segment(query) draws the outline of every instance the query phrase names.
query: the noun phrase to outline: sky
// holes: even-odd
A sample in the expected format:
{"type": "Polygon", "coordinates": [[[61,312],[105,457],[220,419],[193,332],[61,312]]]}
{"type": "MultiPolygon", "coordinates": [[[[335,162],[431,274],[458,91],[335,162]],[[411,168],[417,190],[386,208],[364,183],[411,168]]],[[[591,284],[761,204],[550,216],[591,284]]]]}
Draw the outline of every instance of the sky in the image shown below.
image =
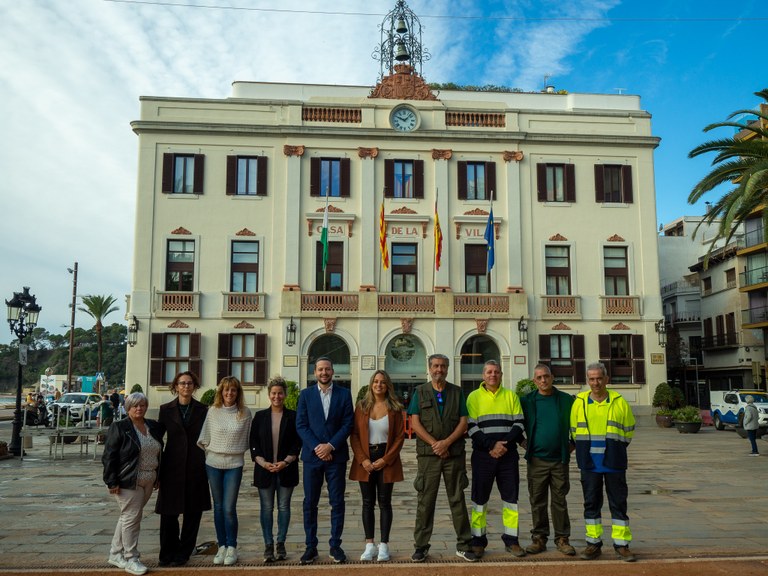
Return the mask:
{"type": "MultiPolygon", "coordinates": [[[[248,81],[375,85],[380,65],[371,56],[379,41],[379,27],[396,0],[0,0],[0,297],[7,299],[27,285],[42,307],[39,325],[56,334],[68,331],[73,277],[66,269],[79,262],[78,294],[113,294],[121,308],[104,321],[122,322],[132,277],[138,140],[129,123],[139,118],[139,96],[227,98],[233,81],[248,81]]],[[[711,0],[408,0],[423,26],[423,43],[432,57],[422,65],[426,81],[471,85],[494,84],[538,92],[547,83],[569,92],[640,95],[642,108],[652,114],[652,132],[662,140],[654,155],[658,224],[667,223],[683,215],[702,215],[705,207],[687,205],[689,190],[709,171],[711,158],[687,159],[688,151],[708,139],[732,135],[727,131],[705,134],[701,129],[739,109],[753,109],[760,101],[753,93],[768,86],[763,52],[768,6],[764,1],[740,0],[730,3],[711,0]]],[[[78,311],[76,325],[87,329],[94,324],[91,318],[78,311]]],[[[6,324],[0,327],[0,344],[13,338],[6,324]]]]}

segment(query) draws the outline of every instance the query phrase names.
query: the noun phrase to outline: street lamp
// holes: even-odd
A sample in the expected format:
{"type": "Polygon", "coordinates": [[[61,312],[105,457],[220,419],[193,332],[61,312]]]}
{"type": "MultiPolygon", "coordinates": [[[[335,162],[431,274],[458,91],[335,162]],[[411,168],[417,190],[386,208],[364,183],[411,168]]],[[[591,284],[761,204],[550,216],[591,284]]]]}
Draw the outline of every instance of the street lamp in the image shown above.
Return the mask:
{"type": "Polygon", "coordinates": [[[525,321],[523,316],[521,316],[518,322],[519,341],[521,345],[528,345],[528,326],[526,321],[525,321]]]}
{"type": "Polygon", "coordinates": [[[667,343],[667,333],[665,321],[663,318],[654,324],[655,330],[658,336],[658,342],[660,347],[665,348],[667,343]]]}
{"type": "Polygon", "coordinates": [[[286,328],[286,345],[290,347],[294,346],[296,341],[296,334],[297,328],[292,315],[290,321],[286,328]]]}
{"type": "Polygon", "coordinates": [[[68,368],[66,386],[65,392],[69,392],[73,391],[72,384],[73,358],[74,346],[74,339],[75,319],[77,299],[77,288],[78,266],[78,262],[74,262],[74,269],[70,268],[67,268],[68,273],[73,274],[73,285],[71,307],[71,313],[70,332],[68,354],[68,368]]]}
{"type": "Polygon", "coordinates": [[[127,343],[129,347],[133,347],[137,344],[138,336],[139,322],[135,315],[133,315],[128,319],[127,334],[127,343]]]}
{"type": "Polygon", "coordinates": [[[11,442],[8,450],[15,456],[21,456],[23,452],[20,434],[22,426],[22,417],[21,402],[23,367],[27,362],[27,346],[23,344],[24,338],[30,334],[36,326],[41,308],[36,302],[35,296],[29,293],[29,287],[24,287],[21,293],[15,292],[11,301],[6,300],[7,310],[7,317],[11,331],[17,338],[19,342],[18,376],[17,381],[16,399],[11,442]]]}

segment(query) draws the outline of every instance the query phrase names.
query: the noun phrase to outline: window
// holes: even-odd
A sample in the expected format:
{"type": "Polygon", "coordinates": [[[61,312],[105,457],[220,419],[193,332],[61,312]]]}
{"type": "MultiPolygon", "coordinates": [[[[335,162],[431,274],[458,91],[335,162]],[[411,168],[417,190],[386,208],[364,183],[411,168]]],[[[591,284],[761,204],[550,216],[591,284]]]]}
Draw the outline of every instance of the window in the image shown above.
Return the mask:
{"type": "Polygon", "coordinates": [[[458,181],[458,198],[465,200],[490,200],[492,191],[494,195],[494,199],[497,198],[495,162],[475,162],[459,161],[457,165],[458,181]]]}
{"type": "Polygon", "coordinates": [[[242,292],[253,293],[258,292],[259,256],[259,242],[253,241],[232,241],[231,246],[231,271],[230,292],[242,292]]]}
{"type": "Polygon", "coordinates": [[[328,244],[328,258],[324,276],[322,263],[323,257],[323,246],[321,242],[316,242],[316,291],[343,291],[343,275],[344,271],[343,262],[344,253],[343,242],[335,241],[330,241],[328,244]]]}
{"type": "Polygon", "coordinates": [[[181,154],[165,153],[163,157],[162,192],[173,194],[203,194],[204,154],[181,154]]]}
{"type": "Polygon", "coordinates": [[[570,279],[571,275],[570,268],[569,246],[545,246],[545,253],[546,281],[546,295],[571,295],[570,279]]]}
{"type": "Polygon", "coordinates": [[[243,386],[266,386],[268,377],[267,334],[235,334],[219,333],[218,341],[217,380],[229,375],[237,377],[243,386]]]}
{"type": "Polygon", "coordinates": [[[311,158],[310,183],[310,195],[321,197],[350,197],[350,160],[347,158],[311,158]]]}
{"type": "Polygon", "coordinates": [[[644,339],[643,335],[621,334],[612,334],[608,335],[598,335],[600,361],[607,367],[611,384],[632,383],[645,384],[645,378],[644,339]]]}
{"type": "Polygon", "coordinates": [[[609,296],[625,296],[629,294],[628,270],[627,259],[627,247],[604,247],[604,265],[605,287],[605,294],[609,296]]]}
{"type": "Polygon", "coordinates": [[[539,202],[575,202],[575,167],[571,164],[539,163],[537,166],[537,198],[539,202]]]}
{"type": "Polygon", "coordinates": [[[227,156],[226,194],[238,196],[267,196],[267,158],[258,156],[227,156]]]}
{"type": "Polygon", "coordinates": [[[734,267],[725,271],[726,287],[729,288],[736,288],[736,271],[734,267]]]}
{"type": "Polygon", "coordinates": [[[200,333],[153,333],[151,337],[150,352],[150,386],[165,386],[170,385],[177,373],[189,370],[200,376],[201,367],[200,352],[201,337],[200,333]]]}
{"type": "Polygon", "coordinates": [[[702,295],[708,295],[711,293],[712,289],[712,281],[711,277],[701,278],[702,286],[702,295]]]}
{"type": "Polygon", "coordinates": [[[385,160],[384,196],[390,198],[424,198],[423,185],[424,175],[423,160],[385,160]]]}
{"type": "Polygon", "coordinates": [[[195,241],[191,240],[169,240],[167,246],[166,275],[165,290],[172,291],[194,291],[194,284],[195,248],[195,241]]]}
{"type": "Polygon", "coordinates": [[[464,262],[465,268],[465,291],[468,293],[490,293],[490,276],[487,272],[487,262],[488,252],[486,244],[467,244],[464,246],[465,258],[464,262]]]}
{"type": "Polygon", "coordinates": [[[586,382],[585,340],[583,335],[555,334],[540,334],[539,339],[539,362],[549,365],[556,384],[582,384],[586,382]]]}
{"type": "Polygon", "coordinates": [[[416,244],[399,244],[392,243],[392,292],[417,292],[418,264],[418,253],[416,244]]]}
{"type": "Polygon", "coordinates": [[[601,203],[633,203],[632,177],[631,166],[627,165],[595,165],[595,180],[596,202],[601,203]]]}

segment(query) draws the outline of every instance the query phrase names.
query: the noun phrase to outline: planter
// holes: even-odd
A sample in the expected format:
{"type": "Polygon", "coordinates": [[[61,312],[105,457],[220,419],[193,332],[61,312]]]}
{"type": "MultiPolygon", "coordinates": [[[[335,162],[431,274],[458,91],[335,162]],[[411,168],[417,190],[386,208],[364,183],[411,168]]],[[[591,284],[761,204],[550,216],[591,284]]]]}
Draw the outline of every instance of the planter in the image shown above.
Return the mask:
{"type": "Polygon", "coordinates": [[[675,426],[680,433],[698,433],[703,423],[699,422],[675,422],[675,426]]]}
{"type": "Polygon", "coordinates": [[[671,415],[661,415],[657,414],[655,417],[656,425],[662,428],[670,428],[674,426],[673,419],[671,415]]]}

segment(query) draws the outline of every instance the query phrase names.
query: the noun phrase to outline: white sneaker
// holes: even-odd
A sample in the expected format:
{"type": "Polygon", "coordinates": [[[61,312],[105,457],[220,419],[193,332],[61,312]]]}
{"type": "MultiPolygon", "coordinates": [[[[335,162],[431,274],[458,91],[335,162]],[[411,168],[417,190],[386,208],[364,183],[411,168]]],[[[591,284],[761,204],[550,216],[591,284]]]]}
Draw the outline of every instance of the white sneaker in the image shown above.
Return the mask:
{"type": "Polygon", "coordinates": [[[216,554],[214,557],[213,562],[215,565],[219,565],[223,564],[226,554],[227,550],[227,546],[219,546],[216,554]]]}
{"type": "Polygon", "coordinates": [[[377,546],[373,543],[366,543],[365,549],[363,553],[360,557],[360,561],[373,561],[377,554],[377,546]]]}
{"type": "Polygon", "coordinates": [[[125,568],[128,562],[123,556],[122,552],[119,552],[115,554],[110,553],[108,559],[108,563],[118,568],[123,569],[125,568]]]}
{"type": "Polygon", "coordinates": [[[390,560],[390,556],[389,552],[388,543],[380,543],[378,547],[378,555],[377,562],[387,562],[390,560]]]}
{"type": "Polygon", "coordinates": [[[141,563],[140,558],[132,558],[126,562],[125,571],[136,576],[140,576],[144,575],[147,571],[147,567],[141,563]]]}
{"type": "Polygon", "coordinates": [[[233,547],[227,547],[226,552],[224,559],[223,564],[228,566],[233,565],[237,562],[238,558],[236,547],[232,546],[233,547]]]}

